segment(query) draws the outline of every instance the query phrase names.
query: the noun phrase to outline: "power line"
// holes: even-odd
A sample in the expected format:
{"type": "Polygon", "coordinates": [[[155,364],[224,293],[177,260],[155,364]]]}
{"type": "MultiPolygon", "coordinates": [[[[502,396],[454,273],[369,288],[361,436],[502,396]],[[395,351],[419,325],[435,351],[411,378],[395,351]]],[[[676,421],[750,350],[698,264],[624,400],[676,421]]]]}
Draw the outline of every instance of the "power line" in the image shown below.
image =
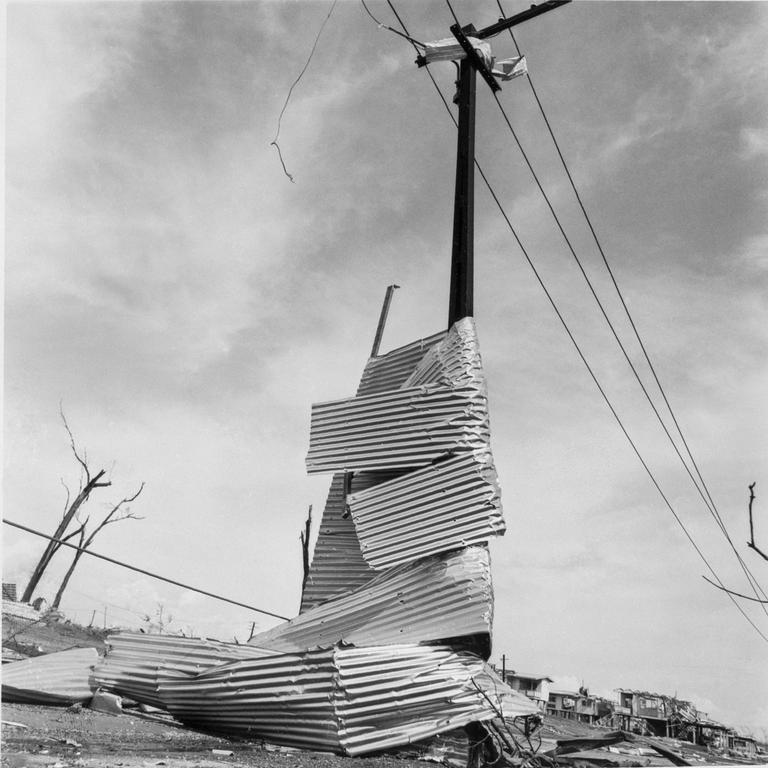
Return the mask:
{"type": "MultiPolygon", "coordinates": [[[[493,96],[535,182],[550,211],[563,238],[605,320],[646,398],[658,421],[708,510],[728,540],[730,539],[720,518],[711,507],[698,484],[662,418],[620,338],[584,267],[564,229],[557,214],[532,165],[519,139],[503,106],[494,92],[493,96]]],[[[757,590],[748,576],[751,585],[757,596],[757,590]]],[[[764,605],[763,610],[768,614],[764,605]]]]}
{"type": "Polygon", "coordinates": [[[424,44],[406,34],[403,33],[381,22],[375,17],[366,4],[365,0],[361,0],[362,5],[368,15],[377,25],[380,29],[384,29],[393,33],[409,41],[412,45],[424,48],[424,44]]]}
{"type": "Polygon", "coordinates": [[[287,107],[293,91],[296,86],[302,78],[308,67],[314,54],[323,30],[331,16],[338,0],[333,0],[330,8],[320,27],[308,57],[302,69],[297,77],[290,87],[283,106],[279,115],[276,134],[270,145],[275,146],[285,174],[293,184],[295,179],[288,171],[284,162],[278,141],[281,125],[282,118],[287,107]]]}
{"type": "MultiPolygon", "coordinates": [[[[604,400],[650,479],[688,540],[719,584],[724,585],[674,509],[629,434],[572,333],[552,296],[516,232],[502,204],[476,158],[474,163],[513,236],[573,345],[604,400]]],[[[734,597],[726,592],[737,609],[767,644],[768,639],[741,607],[734,597]]],[[[430,72],[429,75],[454,124],[457,123],[442,92],[430,72]]],[[[409,34],[407,28],[395,9],[391,0],[387,0],[389,6],[395,14],[405,33],[409,34]]],[[[451,1],[447,0],[449,6],[451,1]]]]}
{"type": "MultiPolygon", "coordinates": [[[[690,449],[634,321],[577,188],[530,76],[528,72],[528,82],[583,215],[610,277],[632,329],[697,476],[701,487],[693,475],[626,351],[615,330],[590,280],[564,231],[554,210],[518,138],[504,109],[494,93],[496,101],[524,159],[538,186],[589,288],[656,417],[704,503],[731,547],[754,593],[758,597],[758,588],[767,599],[768,596],[751,571],[734,545],[690,449]]],[[[522,54],[511,29],[508,30],[518,53],[522,54]]],[[[506,17],[500,0],[496,0],[499,10],[506,17]]],[[[768,611],[763,604],[763,610],[768,616],[768,611]]]]}
{"type": "Polygon", "coordinates": [[[244,608],[279,619],[288,620],[287,617],[268,611],[203,590],[154,573],[81,547],[74,545],[18,523],[13,522],[5,518],[3,523],[54,542],[71,548],[83,553],[156,579],[206,596],[244,608]]]}

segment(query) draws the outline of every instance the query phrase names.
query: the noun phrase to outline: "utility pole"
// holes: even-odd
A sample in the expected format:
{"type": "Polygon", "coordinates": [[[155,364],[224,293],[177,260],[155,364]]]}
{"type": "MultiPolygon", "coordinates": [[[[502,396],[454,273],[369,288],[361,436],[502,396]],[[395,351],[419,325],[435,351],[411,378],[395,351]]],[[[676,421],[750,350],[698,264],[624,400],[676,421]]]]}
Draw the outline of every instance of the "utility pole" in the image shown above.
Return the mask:
{"type": "MultiPolygon", "coordinates": [[[[499,91],[500,87],[491,72],[467,38],[486,39],[565,4],[571,0],[549,0],[538,5],[533,5],[527,10],[478,31],[471,25],[461,27],[456,23],[449,29],[467,54],[460,62],[456,96],[454,100],[458,107],[458,133],[457,156],[448,328],[464,317],[473,316],[474,228],[474,167],[476,80],[476,72],[481,74],[493,91],[499,91]]],[[[421,56],[416,60],[419,67],[427,64],[426,60],[421,56]]]]}

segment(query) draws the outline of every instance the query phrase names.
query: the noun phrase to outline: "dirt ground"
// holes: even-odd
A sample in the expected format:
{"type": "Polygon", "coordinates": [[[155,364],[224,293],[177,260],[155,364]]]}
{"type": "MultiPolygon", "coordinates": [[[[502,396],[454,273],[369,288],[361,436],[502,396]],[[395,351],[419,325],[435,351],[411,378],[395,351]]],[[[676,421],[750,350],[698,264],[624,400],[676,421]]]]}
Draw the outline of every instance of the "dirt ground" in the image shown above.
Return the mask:
{"type": "Polygon", "coordinates": [[[286,749],[257,742],[249,742],[212,736],[178,726],[171,721],[126,713],[118,716],[96,712],[85,708],[79,709],[20,704],[2,704],[2,753],[0,757],[1,768],[21,768],[43,766],[54,768],[150,768],[156,766],[172,768],[309,768],[425,768],[428,764],[420,761],[387,757],[350,758],[330,754],[286,749]]]}

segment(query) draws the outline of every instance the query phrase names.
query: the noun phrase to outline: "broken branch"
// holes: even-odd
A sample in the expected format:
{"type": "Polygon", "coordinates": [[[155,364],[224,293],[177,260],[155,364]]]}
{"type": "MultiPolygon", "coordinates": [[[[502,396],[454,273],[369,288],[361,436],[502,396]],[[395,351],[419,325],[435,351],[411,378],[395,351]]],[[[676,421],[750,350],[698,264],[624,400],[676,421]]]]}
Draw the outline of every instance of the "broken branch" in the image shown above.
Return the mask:
{"type": "Polygon", "coordinates": [[[754,482],[748,486],[750,493],[748,508],[749,516],[750,536],[750,540],[747,544],[747,546],[755,551],[764,559],[768,561],[768,555],[761,550],[755,543],[754,535],[753,512],[753,503],[755,499],[754,489],[756,485],[756,482],[754,482]]]}

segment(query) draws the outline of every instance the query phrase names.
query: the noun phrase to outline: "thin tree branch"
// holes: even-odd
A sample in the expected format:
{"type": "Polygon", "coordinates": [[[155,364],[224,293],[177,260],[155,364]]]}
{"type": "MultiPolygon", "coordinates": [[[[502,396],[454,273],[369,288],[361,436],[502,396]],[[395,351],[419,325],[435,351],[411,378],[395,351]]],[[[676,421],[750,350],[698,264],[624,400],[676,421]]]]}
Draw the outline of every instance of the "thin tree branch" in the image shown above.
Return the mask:
{"type": "Polygon", "coordinates": [[[131,502],[137,498],[144,488],[143,481],[134,496],[125,498],[113,506],[111,510],[86,538],[86,532],[85,528],[87,520],[78,531],[80,535],[79,547],[60,585],[52,605],[53,609],[58,609],[65,590],[78,563],[84,551],[88,549],[98,533],[109,524],[128,519],[143,519],[128,511],[123,515],[114,517],[124,504],[131,502]]]}
{"type": "Polygon", "coordinates": [[[756,482],[754,482],[748,486],[750,493],[749,503],[748,507],[750,532],[750,540],[747,544],[747,546],[755,551],[764,559],[768,562],[768,555],[761,550],[755,543],[754,535],[753,514],[753,503],[755,499],[754,489],[756,485],[756,482]]]}
{"type": "Polygon", "coordinates": [[[85,473],[86,479],[86,486],[90,481],[90,472],[86,462],[86,459],[80,456],[77,450],[73,434],[69,426],[63,410],[63,405],[60,400],[59,409],[60,415],[70,440],[70,444],[74,455],[76,459],[85,473]]]}
{"type": "Polygon", "coordinates": [[[754,602],[762,604],[768,604],[768,600],[765,600],[753,597],[750,597],[743,594],[739,593],[717,584],[705,576],[702,576],[702,578],[713,586],[720,590],[725,592],[733,596],[737,597],[754,602]]]}
{"type": "Polygon", "coordinates": [[[81,534],[85,529],[88,519],[81,524],[80,527],[67,535],[62,537],[60,541],[65,542],[72,538],[81,534]]]}
{"type": "Polygon", "coordinates": [[[66,492],[66,498],[64,508],[62,515],[62,520],[66,514],[68,508],[69,508],[71,496],[70,490],[63,478],[60,478],[61,485],[63,486],[66,492]]]}

